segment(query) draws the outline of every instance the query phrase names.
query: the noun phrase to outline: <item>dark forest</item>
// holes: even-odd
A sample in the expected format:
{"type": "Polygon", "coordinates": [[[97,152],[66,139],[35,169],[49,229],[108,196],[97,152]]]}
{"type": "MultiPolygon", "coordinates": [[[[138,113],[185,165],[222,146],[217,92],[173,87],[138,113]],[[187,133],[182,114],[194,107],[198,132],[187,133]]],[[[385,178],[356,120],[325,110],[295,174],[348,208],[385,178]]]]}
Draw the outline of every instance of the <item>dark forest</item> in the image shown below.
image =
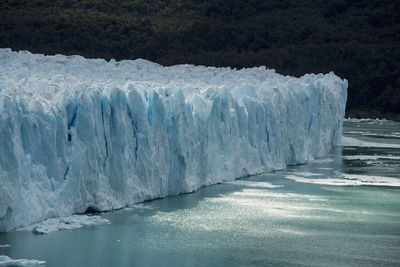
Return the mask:
{"type": "Polygon", "coordinates": [[[400,1],[390,1],[336,0],[332,1],[240,0],[221,1],[193,0],[162,1],[158,0],[108,1],[99,0],[11,1],[3,0],[0,4],[0,47],[9,47],[15,50],[28,50],[33,53],[79,55],[91,58],[100,58],[120,60],[142,58],[166,65],[185,63],[240,68],[264,65],[283,74],[298,76],[312,72],[316,73],[332,71],[349,81],[347,111],[349,115],[382,116],[390,117],[400,113],[400,1]]]}

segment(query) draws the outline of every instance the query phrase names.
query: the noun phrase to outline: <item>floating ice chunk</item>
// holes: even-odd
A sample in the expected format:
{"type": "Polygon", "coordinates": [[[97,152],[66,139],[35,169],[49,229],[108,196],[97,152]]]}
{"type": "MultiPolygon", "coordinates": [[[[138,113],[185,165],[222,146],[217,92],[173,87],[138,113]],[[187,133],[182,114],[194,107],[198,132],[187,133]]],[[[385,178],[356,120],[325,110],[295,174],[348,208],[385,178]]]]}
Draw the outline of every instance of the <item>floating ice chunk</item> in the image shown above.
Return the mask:
{"type": "Polygon", "coordinates": [[[0,255],[0,267],[4,267],[13,266],[13,267],[18,266],[34,266],[43,265],[47,262],[38,260],[19,259],[13,259],[9,257],[4,255],[0,255]]]}
{"type": "Polygon", "coordinates": [[[381,159],[390,160],[400,160],[400,156],[386,155],[349,155],[347,156],[342,156],[343,159],[350,160],[360,160],[364,161],[371,160],[377,160],[381,159]]]}
{"type": "Polygon", "coordinates": [[[400,138],[400,133],[398,132],[393,132],[389,134],[379,133],[370,133],[366,132],[368,133],[363,133],[360,135],[364,136],[381,137],[396,138],[400,138]]]}
{"type": "Polygon", "coordinates": [[[347,179],[353,181],[359,181],[364,185],[392,186],[399,187],[400,185],[400,180],[399,178],[391,177],[375,176],[363,175],[347,174],[343,174],[343,179],[347,179]]]}
{"type": "Polygon", "coordinates": [[[31,231],[36,234],[47,234],[51,232],[62,230],[71,230],[79,228],[86,226],[104,224],[110,224],[109,220],[102,218],[99,216],[77,215],[61,218],[56,218],[50,219],[28,226],[18,229],[19,230],[27,230],[31,231]]]}
{"type": "Polygon", "coordinates": [[[400,179],[392,177],[373,176],[361,175],[357,175],[343,174],[343,176],[339,178],[307,178],[299,176],[288,174],[290,175],[285,175],[285,178],[296,181],[297,182],[304,183],[319,184],[324,185],[347,186],[359,186],[363,185],[374,186],[381,186],[400,187],[400,179]]]}
{"type": "Polygon", "coordinates": [[[320,164],[323,163],[329,163],[334,162],[334,159],[328,158],[324,158],[326,159],[315,159],[309,162],[320,164]]]}
{"type": "Polygon", "coordinates": [[[294,175],[299,175],[305,177],[316,176],[320,176],[323,174],[319,173],[305,172],[293,172],[294,175]]]}
{"type": "Polygon", "coordinates": [[[282,185],[275,185],[268,182],[251,181],[243,180],[234,180],[236,181],[227,182],[225,183],[230,184],[243,186],[250,187],[255,187],[272,188],[279,188],[284,186],[282,185]]]}
{"type": "Polygon", "coordinates": [[[365,136],[376,137],[383,137],[396,138],[400,138],[400,132],[381,133],[366,132],[358,131],[357,131],[348,131],[345,133],[349,134],[353,134],[365,136]]]}
{"type": "Polygon", "coordinates": [[[344,118],[343,121],[346,122],[373,122],[377,123],[386,122],[389,121],[385,119],[381,119],[375,118],[377,119],[365,118],[359,119],[353,118],[347,117],[349,118],[344,118]]]}
{"type": "Polygon", "coordinates": [[[400,144],[379,143],[369,142],[354,138],[350,137],[346,137],[344,136],[343,135],[341,144],[345,147],[349,146],[358,147],[368,147],[387,148],[400,148],[400,144]]]}

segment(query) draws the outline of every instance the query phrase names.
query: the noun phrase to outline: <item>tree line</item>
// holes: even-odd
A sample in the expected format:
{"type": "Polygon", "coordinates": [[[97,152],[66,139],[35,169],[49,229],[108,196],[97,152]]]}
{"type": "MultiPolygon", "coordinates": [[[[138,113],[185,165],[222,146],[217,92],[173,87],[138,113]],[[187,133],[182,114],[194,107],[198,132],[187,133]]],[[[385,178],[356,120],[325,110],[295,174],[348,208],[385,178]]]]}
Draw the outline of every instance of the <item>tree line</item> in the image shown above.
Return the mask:
{"type": "Polygon", "coordinates": [[[213,0],[117,0],[113,1],[97,0],[39,0],[35,1],[21,0],[17,1],[3,0],[0,4],[0,47],[9,47],[15,50],[28,50],[34,53],[55,54],[78,54],[89,58],[126,59],[144,58],[165,65],[187,63],[214,66],[229,66],[239,68],[263,65],[276,69],[279,73],[297,76],[312,72],[316,73],[333,71],[338,75],[349,80],[349,91],[347,109],[375,110],[400,114],[400,2],[384,0],[348,0],[316,1],[304,0],[293,1],[285,0],[213,0]]]}

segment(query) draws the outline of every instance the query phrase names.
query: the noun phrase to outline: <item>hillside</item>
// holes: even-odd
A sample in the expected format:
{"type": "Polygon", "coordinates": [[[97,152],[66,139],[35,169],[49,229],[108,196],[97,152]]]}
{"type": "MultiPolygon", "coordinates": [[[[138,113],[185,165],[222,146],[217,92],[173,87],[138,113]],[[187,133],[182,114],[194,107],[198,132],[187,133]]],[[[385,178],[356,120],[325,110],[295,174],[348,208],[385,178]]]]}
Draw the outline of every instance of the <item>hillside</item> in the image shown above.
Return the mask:
{"type": "Polygon", "coordinates": [[[192,0],[162,1],[158,0],[108,1],[99,0],[13,1],[3,0],[0,4],[0,47],[9,47],[15,50],[28,50],[34,53],[57,54],[78,54],[89,58],[124,59],[143,58],[166,65],[185,63],[242,68],[263,65],[275,69],[280,73],[298,76],[311,72],[328,72],[332,70],[338,75],[349,80],[348,114],[372,114],[389,113],[400,114],[400,1],[355,1],[345,0],[325,1],[240,0],[222,1],[192,0]]]}

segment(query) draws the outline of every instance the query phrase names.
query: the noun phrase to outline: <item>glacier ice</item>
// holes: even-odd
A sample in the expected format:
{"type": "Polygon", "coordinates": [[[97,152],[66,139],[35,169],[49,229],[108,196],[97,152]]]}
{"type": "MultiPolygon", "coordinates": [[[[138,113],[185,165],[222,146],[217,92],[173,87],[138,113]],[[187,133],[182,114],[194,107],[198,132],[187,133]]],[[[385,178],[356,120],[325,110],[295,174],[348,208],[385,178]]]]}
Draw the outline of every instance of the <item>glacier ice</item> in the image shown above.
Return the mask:
{"type": "Polygon", "coordinates": [[[333,74],[308,74],[298,78],[279,75],[275,71],[261,67],[241,70],[188,65],[166,67],[144,60],[107,61],[100,59],[88,59],[78,56],[48,56],[30,53],[26,51],[14,52],[9,49],[0,49],[0,231],[7,231],[46,219],[84,212],[88,209],[104,211],[155,198],[193,191],[202,186],[233,180],[239,177],[283,168],[290,164],[304,163],[311,159],[325,155],[332,147],[340,144],[348,83],[333,74]]]}

